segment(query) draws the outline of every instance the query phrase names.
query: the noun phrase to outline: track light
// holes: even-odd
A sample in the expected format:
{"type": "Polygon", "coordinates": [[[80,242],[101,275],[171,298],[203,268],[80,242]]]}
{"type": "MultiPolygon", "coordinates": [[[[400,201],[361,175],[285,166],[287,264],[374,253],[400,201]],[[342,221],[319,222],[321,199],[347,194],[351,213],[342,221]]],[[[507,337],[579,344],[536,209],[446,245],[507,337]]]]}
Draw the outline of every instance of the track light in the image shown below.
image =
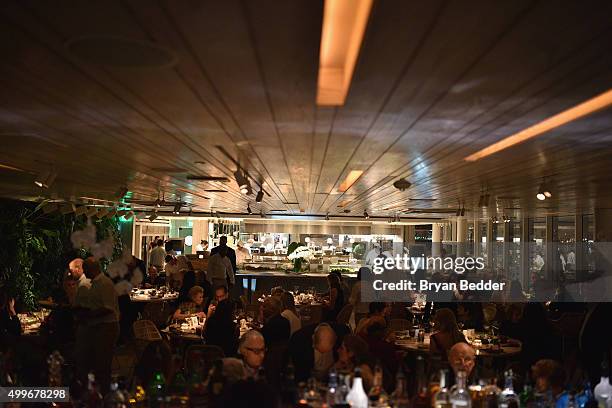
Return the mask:
{"type": "Polygon", "coordinates": [[[546,199],[546,195],[544,191],[544,187],[542,183],[540,186],[536,195],[536,198],[541,201],[545,200],[546,199]]]}
{"type": "Polygon", "coordinates": [[[154,220],[158,218],[158,215],[156,211],[155,211],[148,217],[149,221],[153,222],[154,220]]]}
{"type": "Polygon", "coordinates": [[[179,202],[180,203],[176,203],[173,210],[173,214],[178,215],[180,214],[181,207],[181,203],[179,202]]]}
{"type": "Polygon", "coordinates": [[[457,208],[456,215],[457,217],[461,215],[461,209],[459,208],[457,208]]]}
{"type": "Polygon", "coordinates": [[[50,168],[38,174],[34,182],[38,187],[47,189],[51,187],[57,176],[57,174],[53,168],[50,168]]]}
{"type": "Polygon", "coordinates": [[[369,219],[370,218],[368,213],[367,210],[364,210],[364,217],[365,219],[369,219]]]}
{"type": "Polygon", "coordinates": [[[552,196],[551,190],[547,184],[548,183],[543,183],[541,187],[541,189],[543,193],[546,198],[551,198],[552,196]]]}
{"type": "Polygon", "coordinates": [[[244,175],[240,169],[238,169],[234,172],[234,176],[241,193],[247,195],[253,194],[252,193],[251,186],[249,181],[247,177],[244,175]]]}
{"type": "Polygon", "coordinates": [[[466,208],[462,207],[460,212],[460,216],[463,216],[461,217],[465,216],[465,209],[466,208]]]}
{"type": "Polygon", "coordinates": [[[256,202],[258,203],[262,202],[264,194],[263,189],[259,191],[256,196],[256,202]]]}
{"type": "Polygon", "coordinates": [[[325,217],[325,220],[328,221],[329,221],[330,217],[329,218],[329,213],[327,213],[325,217]]]}
{"type": "Polygon", "coordinates": [[[252,211],[250,207],[250,204],[248,204],[247,207],[247,212],[250,216],[252,213],[252,211]]]}

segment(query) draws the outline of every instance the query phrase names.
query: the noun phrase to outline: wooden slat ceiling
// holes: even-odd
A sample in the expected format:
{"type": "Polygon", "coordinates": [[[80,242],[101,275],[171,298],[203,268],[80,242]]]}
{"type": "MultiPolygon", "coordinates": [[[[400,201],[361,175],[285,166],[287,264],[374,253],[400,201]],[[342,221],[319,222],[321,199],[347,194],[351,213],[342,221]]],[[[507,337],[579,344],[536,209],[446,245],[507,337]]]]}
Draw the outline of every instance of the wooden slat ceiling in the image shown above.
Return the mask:
{"type": "Polygon", "coordinates": [[[182,199],[197,209],[244,213],[248,202],[255,213],[280,208],[292,213],[335,214],[348,210],[353,214],[390,215],[403,210],[457,208],[458,202],[485,215],[511,207],[532,214],[574,213],[612,205],[612,117],[610,108],[472,164],[462,160],[465,156],[565,109],[612,88],[612,1],[433,1],[376,0],[345,106],[320,108],[315,103],[323,2],[314,0],[200,1],[52,1],[4,0],[0,5],[0,163],[24,169],[22,173],[0,168],[0,195],[30,199],[41,194],[64,199],[87,197],[110,199],[126,184],[135,200],[152,201],[162,193],[167,201],[182,199]],[[81,44],[95,63],[74,51],[74,41],[92,36],[152,43],[171,52],[174,64],[133,61],[138,55],[115,48],[115,55],[81,44]],[[233,178],[235,163],[220,152],[219,144],[268,192],[262,204],[255,204],[255,197],[241,195],[233,178]],[[35,174],[54,165],[59,177],[50,190],[41,192],[32,182],[35,174]],[[336,191],[350,170],[364,170],[363,176],[344,194],[336,191]],[[544,175],[553,189],[554,197],[540,204],[534,197],[544,175]],[[230,183],[187,180],[189,174],[229,177],[230,183]],[[483,188],[493,197],[488,212],[476,209],[483,188]],[[391,183],[405,176],[413,186],[401,193],[391,183]]]}

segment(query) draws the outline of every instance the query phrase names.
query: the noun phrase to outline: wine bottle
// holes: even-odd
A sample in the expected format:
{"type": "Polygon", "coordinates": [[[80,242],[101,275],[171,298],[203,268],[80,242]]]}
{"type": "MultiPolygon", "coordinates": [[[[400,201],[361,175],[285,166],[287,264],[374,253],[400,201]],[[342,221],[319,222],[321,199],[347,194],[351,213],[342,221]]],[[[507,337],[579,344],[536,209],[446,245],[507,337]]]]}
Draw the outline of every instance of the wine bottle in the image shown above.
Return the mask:
{"type": "Polygon", "coordinates": [[[594,391],[594,396],[597,401],[600,408],[606,408],[606,404],[607,400],[612,394],[612,386],[609,380],[609,370],[608,357],[606,353],[602,362],[601,367],[602,370],[600,382],[595,386],[594,391]]]}
{"type": "Polygon", "coordinates": [[[88,408],[101,408],[103,405],[103,398],[99,390],[95,379],[95,375],[90,372],[87,377],[88,379],[87,394],[85,400],[85,402],[88,408]]]}
{"type": "Polygon", "coordinates": [[[471,398],[468,390],[466,384],[467,380],[467,376],[465,371],[461,370],[456,373],[456,386],[451,393],[450,400],[452,408],[471,408],[471,398]]]}
{"type": "Polygon", "coordinates": [[[514,392],[513,383],[513,374],[512,370],[509,370],[504,373],[505,379],[505,385],[503,390],[501,391],[499,399],[499,408],[519,408],[519,399],[518,395],[514,392]]]}
{"type": "Polygon", "coordinates": [[[352,408],[368,408],[368,397],[364,390],[362,381],[361,372],[360,368],[355,368],[353,382],[351,389],[347,396],[347,401],[352,408]]]}
{"type": "Polygon", "coordinates": [[[374,375],[373,384],[368,395],[370,407],[376,408],[379,407],[385,407],[388,402],[388,397],[383,387],[383,371],[381,366],[378,362],[375,367],[374,375]]]}
{"type": "Polygon", "coordinates": [[[111,381],[109,393],[104,397],[104,408],[127,408],[127,402],[125,399],[124,395],[119,388],[119,384],[116,375],[111,381]]]}
{"type": "Polygon", "coordinates": [[[395,408],[410,408],[410,399],[408,395],[407,390],[406,378],[402,368],[399,368],[396,377],[396,387],[394,391],[391,396],[391,405],[395,408]]]}
{"type": "Polygon", "coordinates": [[[416,388],[414,391],[412,404],[413,408],[429,408],[431,402],[428,396],[428,392],[424,358],[420,355],[416,357],[416,388]]]}
{"type": "Polygon", "coordinates": [[[152,380],[148,388],[148,396],[149,406],[152,408],[159,408],[164,405],[166,388],[164,375],[159,371],[154,374],[154,375],[152,380]]]}
{"type": "Polygon", "coordinates": [[[483,406],[487,408],[497,408],[499,405],[499,400],[501,392],[500,388],[497,385],[497,377],[493,377],[489,379],[489,383],[483,388],[483,406]]]}
{"type": "Polygon", "coordinates": [[[434,397],[434,404],[433,404],[435,408],[451,408],[450,397],[450,393],[448,389],[447,379],[448,371],[445,369],[440,369],[440,377],[439,388],[434,397]]]}

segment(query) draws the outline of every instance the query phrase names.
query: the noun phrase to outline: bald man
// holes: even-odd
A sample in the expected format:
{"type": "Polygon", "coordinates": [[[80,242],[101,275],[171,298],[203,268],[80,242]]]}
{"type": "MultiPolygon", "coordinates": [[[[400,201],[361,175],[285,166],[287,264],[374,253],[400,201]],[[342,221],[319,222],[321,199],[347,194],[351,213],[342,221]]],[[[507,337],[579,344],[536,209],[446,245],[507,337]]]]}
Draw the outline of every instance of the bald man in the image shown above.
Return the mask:
{"type": "Polygon", "coordinates": [[[318,325],[309,325],[295,332],[291,337],[289,345],[289,354],[295,368],[295,378],[297,382],[306,381],[310,378],[312,371],[316,375],[314,376],[323,378],[333,363],[333,350],[340,346],[343,336],[351,332],[346,326],[333,323],[323,323],[318,325]]]}
{"type": "Polygon", "coordinates": [[[70,262],[68,266],[70,271],[70,275],[74,277],[78,282],[78,287],[85,286],[83,287],[89,288],[91,285],[91,281],[86,277],[84,273],[83,266],[84,260],[80,258],[75,258],[70,262]]]}
{"type": "Polygon", "coordinates": [[[452,368],[455,375],[456,375],[458,371],[462,370],[466,372],[466,376],[469,378],[472,371],[475,365],[476,359],[476,352],[468,343],[460,342],[451,347],[448,354],[448,360],[452,368]]]}

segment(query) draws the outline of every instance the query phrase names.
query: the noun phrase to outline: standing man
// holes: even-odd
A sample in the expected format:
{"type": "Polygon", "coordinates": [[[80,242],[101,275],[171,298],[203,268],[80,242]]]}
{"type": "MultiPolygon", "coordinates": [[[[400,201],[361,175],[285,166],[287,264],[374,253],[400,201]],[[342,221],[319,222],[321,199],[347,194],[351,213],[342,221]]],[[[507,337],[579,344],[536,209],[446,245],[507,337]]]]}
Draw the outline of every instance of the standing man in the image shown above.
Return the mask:
{"type": "MultiPolygon", "coordinates": [[[[236,259],[236,255],[235,251],[231,248],[227,246],[227,236],[221,236],[219,241],[219,245],[211,250],[211,256],[219,252],[221,248],[226,248],[227,257],[228,257],[231,263],[232,269],[232,276],[237,272],[236,259]]],[[[233,286],[233,281],[232,284],[233,286]]]]}
{"type": "Polygon", "coordinates": [[[157,242],[157,246],[152,249],[149,256],[149,265],[154,266],[159,270],[163,270],[164,266],[164,262],[166,255],[166,251],[164,247],[164,241],[160,239],[157,242]]]}
{"type": "Polygon", "coordinates": [[[209,245],[207,240],[201,240],[199,244],[196,247],[196,252],[208,251],[208,247],[209,245]]]}
{"type": "Polygon", "coordinates": [[[82,286],[86,288],[90,288],[91,284],[90,280],[85,276],[83,268],[84,261],[80,258],[75,258],[69,263],[69,267],[70,273],[77,281],[78,288],[82,286]]]}
{"type": "Polygon", "coordinates": [[[207,269],[207,278],[212,287],[224,286],[230,288],[234,285],[235,279],[234,271],[229,257],[227,256],[229,247],[217,247],[212,250],[219,248],[209,259],[207,269]]]}
{"type": "Polygon", "coordinates": [[[91,288],[86,291],[86,295],[76,299],[76,310],[79,321],[79,329],[82,335],[77,337],[77,353],[76,357],[78,374],[81,380],[85,382],[88,372],[93,371],[102,393],[106,393],[109,388],[114,348],[119,336],[119,311],[117,295],[112,280],[101,271],[99,262],[90,256],[83,264],[84,273],[91,281],[91,288]]]}

